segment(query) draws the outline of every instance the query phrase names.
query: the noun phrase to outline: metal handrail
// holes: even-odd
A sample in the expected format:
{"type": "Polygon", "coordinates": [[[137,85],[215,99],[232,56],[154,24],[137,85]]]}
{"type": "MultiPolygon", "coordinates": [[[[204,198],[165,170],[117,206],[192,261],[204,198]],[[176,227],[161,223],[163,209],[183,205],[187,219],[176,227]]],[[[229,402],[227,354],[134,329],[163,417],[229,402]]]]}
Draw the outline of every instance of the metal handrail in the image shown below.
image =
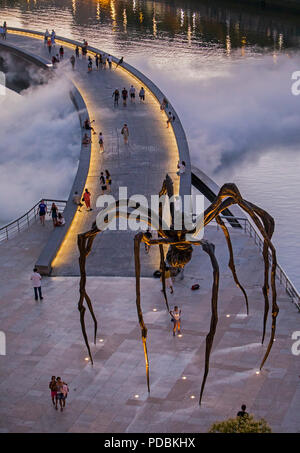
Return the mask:
{"type": "MultiPolygon", "coordinates": [[[[22,231],[29,228],[32,223],[37,219],[39,209],[38,209],[40,202],[41,204],[42,198],[28,211],[23,215],[17,219],[2,227],[0,227],[0,242],[7,240],[11,238],[22,231]]],[[[67,203],[66,200],[43,199],[47,207],[54,202],[57,206],[62,213],[67,203]]]]}
{"type": "MultiPolygon", "coordinates": [[[[300,313],[300,294],[293,284],[289,278],[286,273],[277,262],[276,271],[276,276],[279,280],[280,284],[284,285],[287,294],[291,297],[292,301],[296,306],[300,313]]],[[[251,223],[247,218],[243,218],[232,216],[219,216],[224,220],[232,220],[234,219],[239,221],[242,225],[243,231],[251,237],[253,237],[255,243],[258,247],[262,253],[264,242],[256,230],[251,223]]],[[[272,255],[270,251],[268,251],[269,262],[272,263],[272,255]]],[[[219,230],[219,226],[217,223],[217,227],[219,230]]]]}

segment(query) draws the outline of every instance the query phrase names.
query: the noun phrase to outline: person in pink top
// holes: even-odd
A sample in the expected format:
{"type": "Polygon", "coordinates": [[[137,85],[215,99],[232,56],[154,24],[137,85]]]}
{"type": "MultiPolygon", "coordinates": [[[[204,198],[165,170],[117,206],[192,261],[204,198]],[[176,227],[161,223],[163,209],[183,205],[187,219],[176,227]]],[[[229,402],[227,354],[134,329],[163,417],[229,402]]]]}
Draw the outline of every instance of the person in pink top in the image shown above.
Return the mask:
{"type": "Polygon", "coordinates": [[[37,268],[35,268],[33,269],[33,273],[31,276],[32,285],[34,290],[35,299],[37,302],[38,298],[38,294],[41,301],[43,299],[42,295],[41,284],[41,275],[37,272],[37,268]]]}

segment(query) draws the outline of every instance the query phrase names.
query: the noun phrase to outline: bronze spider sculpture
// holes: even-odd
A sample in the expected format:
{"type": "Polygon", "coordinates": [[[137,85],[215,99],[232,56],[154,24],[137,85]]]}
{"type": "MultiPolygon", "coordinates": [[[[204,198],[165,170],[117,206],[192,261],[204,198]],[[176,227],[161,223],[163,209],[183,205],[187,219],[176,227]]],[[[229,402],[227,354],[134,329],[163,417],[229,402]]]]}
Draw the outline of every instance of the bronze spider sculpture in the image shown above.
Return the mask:
{"type": "MultiPolygon", "coordinates": [[[[165,274],[166,261],[169,267],[183,269],[192,257],[193,246],[202,246],[203,251],[209,255],[213,270],[213,277],[211,307],[211,318],[210,329],[206,338],[205,364],[200,393],[199,404],[201,404],[203,393],[209,370],[209,360],[218,321],[218,314],[217,310],[219,279],[219,267],[214,252],[215,246],[204,239],[194,241],[186,240],[187,235],[196,235],[199,230],[215,219],[224,232],[229,252],[229,261],[228,265],[231,270],[235,283],[241,290],[245,298],[247,315],[249,311],[247,294],[238,279],[236,272],[231,241],[228,229],[219,214],[228,209],[231,205],[236,204],[242,208],[251,218],[262,235],[264,242],[263,248],[264,268],[264,284],[262,289],[265,301],[263,323],[262,344],[264,340],[269,309],[269,274],[270,274],[272,297],[272,323],[270,339],[260,366],[262,368],[271,350],[275,336],[276,320],[279,310],[276,300],[276,251],[271,241],[274,230],[274,220],[267,212],[248,201],[244,200],[235,184],[229,183],[223,185],[213,203],[205,210],[202,223],[197,219],[196,226],[189,230],[174,230],[174,204],[170,204],[171,227],[167,230],[163,229],[162,210],[162,204],[159,205],[159,218],[158,239],[152,239],[144,232],[139,232],[135,235],[134,244],[136,287],[136,304],[144,351],[148,392],[150,392],[149,364],[146,340],[147,340],[147,328],[144,322],[141,306],[140,287],[140,246],[143,241],[147,246],[159,245],[160,253],[160,268],[162,272],[162,286],[166,307],[169,313],[169,307],[166,293],[165,274]],[[165,263],[164,246],[169,246],[168,250],[165,263]],[[271,253],[271,274],[270,267],[269,249],[271,253]]],[[[91,230],[78,235],[78,246],[80,254],[79,260],[80,272],[80,297],[78,305],[83,336],[91,362],[93,362],[85,327],[85,312],[84,301],[85,299],[94,322],[94,341],[96,345],[97,325],[97,320],[94,313],[91,301],[86,291],[86,259],[90,252],[96,235],[102,231],[94,221],[91,230]]],[[[130,200],[125,200],[127,209],[126,213],[121,209],[122,199],[114,203],[114,218],[124,216],[128,218],[130,214],[128,210],[139,207],[138,202],[131,205],[127,204],[130,200]]],[[[173,195],[173,182],[167,174],[159,195],[167,195],[170,199],[173,195]]],[[[149,208],[144,214],[143,220],[151,227],[152,223],[152,212],[149,208]]],[[[104,222],[108,222],[108,215],[112,209],[109,205],[104,211],[104,222]]]]}

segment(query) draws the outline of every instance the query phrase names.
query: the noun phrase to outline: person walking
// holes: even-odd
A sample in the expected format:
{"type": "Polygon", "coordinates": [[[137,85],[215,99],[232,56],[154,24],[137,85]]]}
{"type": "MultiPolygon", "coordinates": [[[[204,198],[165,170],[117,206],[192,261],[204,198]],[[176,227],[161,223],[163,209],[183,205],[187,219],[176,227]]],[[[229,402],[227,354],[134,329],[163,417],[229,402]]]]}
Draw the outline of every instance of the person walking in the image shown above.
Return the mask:
{"type": "Polygon", "coordinates": [[[3,26],[3,39],[5,39],[6,41],[7,37],[7,25],[6,21],[4,21],[3,26]]]}
{"type": "Polygon", "coordinates": [[[121,131],[121,133],[123,136],[124,140],[124,144],[128,144],[129,132],[129,130],[127,124],[125,123],[121,131]]]}
{"type": "Polygon", "coordinates": [[[167,128],[169,128],[169,126],[173,121],[173,117],[172,112],[169,111],[168,115],[167,124],[167,128]]]}
{"type": "Polygon", "coordinates": [[[117,69],[118,66],[122,65],[124,60],[122,56],[121,58],[118,62],[115,69],[117,69]]]}
{"type": "Polygon", "coordinates": [[[57,388],[56,377],[54,376],[52,376],[51,381],[49,383],[49,388],[51,393],[51,397],[53,405],[56,406],[57,404],[57,388]]]}
{"type": "Polygon", "coordinates": [[[89,56],[88,59],[88,72],[92,72],[92,68],[93,62],[91,56],[89,56]]]}
{"type": "Polygon", "coordinates": [[[50,210],[51,216],[52,218],[54,228],[55,227],[57,223],[58,209],[55,203],[53,202],[50,210]]]}
{"type": "Polygon", "coordinates": [[[41,276],[38,272],[36,266],[33,270],[33,274],[31,275],[30,279],[32,282],[32,287],[33,285],[35,300],[37,301],[38,299],[38,295],[40,300],[43,300],[42,292],[41,287],[41,276]]]}
{"type": "Polygon", "coordinates": [[[102,69],[106,70],[106,66],[107,58],[105,54],[103,54],[102,57],[102,69]]]}
{"type": "Polygon", "coordinates": [[[76,60],[74,55],[73,54],[70,58],[70,60],[72,67],[73,72],[75,68],[75,62],[76,60]]]}
{"type": "Polygon", "coordinates": [[[39,205],[39,213],[40,221],[43,226],[45,226],[45,216],[47,212],[47,206],[44,201],[45,200],[41,200],[41,203],[39,205]]]}
{"type": "Polygon", "coordinates": [[[139,92],[139,94],[140,102],[145,101],[145,91],[143,87],[142,86],[139,92]]]}
{"type": "Polygon", "coordinates": [[[56,406],[56,410],[58,409],[57,404],[58,400],[59,401],[61,413],[63,411],[64,401],[63,401],[64,399],[63,384],[64,386],[63,382],[60,377],[57,377],[56,385],[57,391],[56,389],[57,393],[56,406]]]}
{"type": "Polygon", "coordinates": [[[133,85],[131,85],[129,92],[131,102],[134,102],[135,100],[135,87],[134,89],[133,85]]]}
{"type": "Polygon", "coordinates": [[[160,106],[160,109],[163,113],[167,107],[168,109],[168,102],[166,98],[164,97],[162,102],[160,106]]]}
{"type": "Polygon", "coordinates": [[[127,102],[128,92],[125,87],[124,87],[122,91],[123,105],[125,107],[127,106],[127,102]]]}
{"type": "Polygon", "coordinates": [[[186,166],[185,161],[178,161],[177,168],[178,168],[177,175],[181,176],[182,175],[185,173],[186,166]]]}
{"type": "Polygon", "coordinates": [[[104,151],[104,144],[102,132],[99,133],[99,137],[98,142],[99,140],[100,153],[103,153],[104,151]]]}
{"type": "Polygon", "coordinates": [[[111,71],[112,67],[112,57],[110,54],[107,59],[109,68],[111,71]]]}
{"type": "Polygon", "coordinates": [[[108,170],[106,168],[105,173],[105,181],[107,189],[107,190],[110,194],[111,190],[111,182],[112,184],[111,176],[108,170]]]}
{"type": "Polygon", "coordinates": [[[112,96],[114,99],[114,107],[118,106],[118,102],[120,94],[118,89],[115,89],[115,90],[112,95],[112,96]]]}
{"type": "Polygon", "coordinates": [[[49,55],[51,55],[52,47],[52,42],[50,37],[49,37],[47,42],[47,46],[49,55]]]}
{"type": "Polygon", "coordinates": [[[78,45],[76,45],[75,52],[76,58],[79,58],[80,54],[79,56],[79,49],[78,45]]]}
{"type": "Polygon", "coordinates": [[[54,30],[52,30],[51,37],[51,44],[54,48],[55,47],[56,41],[55,42],[56,36],[56,34],[54,30]]]}
{"type": "Polygon", "coordinates": [[[73,203],[77,205],[78,207],[78,212],[81,212],[81,208],[83,205],[81,202],[80,196],[79,195],[77,191],[75,191],[73,197],[73,203]]]}
{"type": "Polygon", "coordinates": [[[97,70],[99,70],[99,56],[97,53],[95,57],[95,62],[97,70]]]}
{"type": "Polygon", "coordinates": [[[173,311],[170,311],[170,314],[172,318],[171,320],[173,323],[173,336],[175,336],[177,330],[179,335],[181,332],[180,328],[181,326],[181,310],[178,309],[178,306],[175,306],[173,311]]]}
{"type": "Polygon", "coordinates": [[[101,195],[105,195],[104,194],[107,189],[106,181],[104,176],[103,172],[101,172],[99,180],[100,182],[101,191],[101,195]]]}
{"type": "Polygon", "coordinates": [[[91,195],[87,188],[86,187],[85,192],[83,196],[83,200],[85,203],[87,210],[88,211],[92,211],[92,208],[90,207],[91,203],[91,195]]]}
{"type": "Polygon", "coordinates": [[[59,50],[59,54],[60,58],[61,61],[64,57],[64,49],[62,45],[61,46],[59,50]]]}
{"type": "Polygon", "coordinates": [[[44,44],[46,47],[48,39],[50,34],[48,29],[47,28],[44,34],[44,44]]]}
{"type": "Polygon", "coordinates": [[[63,397],[63,407],[64,409],[66,405],[66,401],[69,391],[69,389],[68,384],[63,381],[63,385],[61,391],[62,389],[63,397]]]}

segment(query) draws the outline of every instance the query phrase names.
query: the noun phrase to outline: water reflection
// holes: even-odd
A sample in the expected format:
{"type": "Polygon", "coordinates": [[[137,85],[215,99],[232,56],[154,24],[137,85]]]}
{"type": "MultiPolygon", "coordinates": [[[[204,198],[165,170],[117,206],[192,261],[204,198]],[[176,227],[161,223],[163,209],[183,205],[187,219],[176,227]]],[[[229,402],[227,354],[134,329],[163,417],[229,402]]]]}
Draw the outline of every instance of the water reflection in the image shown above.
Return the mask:
{"type": "Polygon", "coordinates": [[[241,54],[245,54],[245,42],[250,46],[258,46],[264,48],[273,48],[279,51],[283,49],[297,45],[299,34],[296,18],[269,12],[261,12],[257,15],[257,11],[244,5],[242,9],[236,5],[228,7],[218,1],[176,1],[172,2],[144,0],[42,0],[14,0],[10,1],[0,0],[0,9],[10,10],[14,9],[20,13],[24,26],[29,12],[34,13],[42,18],[51,17],[54,11],[60,11],[66,16],[68,12],[72,17],[73,25],[87,26],[95,24],[101,27],[110,27],[113,32],[119,34],[121,30],[126,33],[130,31],[132,40],[144,38],[158,38],[162,36],[174,37],[179,36],[187,38],[181,45],[186,46],[196,45],[200,43],[214,43],[223,47],[228,55],[232,49],[241,49],[241,54]]]}

